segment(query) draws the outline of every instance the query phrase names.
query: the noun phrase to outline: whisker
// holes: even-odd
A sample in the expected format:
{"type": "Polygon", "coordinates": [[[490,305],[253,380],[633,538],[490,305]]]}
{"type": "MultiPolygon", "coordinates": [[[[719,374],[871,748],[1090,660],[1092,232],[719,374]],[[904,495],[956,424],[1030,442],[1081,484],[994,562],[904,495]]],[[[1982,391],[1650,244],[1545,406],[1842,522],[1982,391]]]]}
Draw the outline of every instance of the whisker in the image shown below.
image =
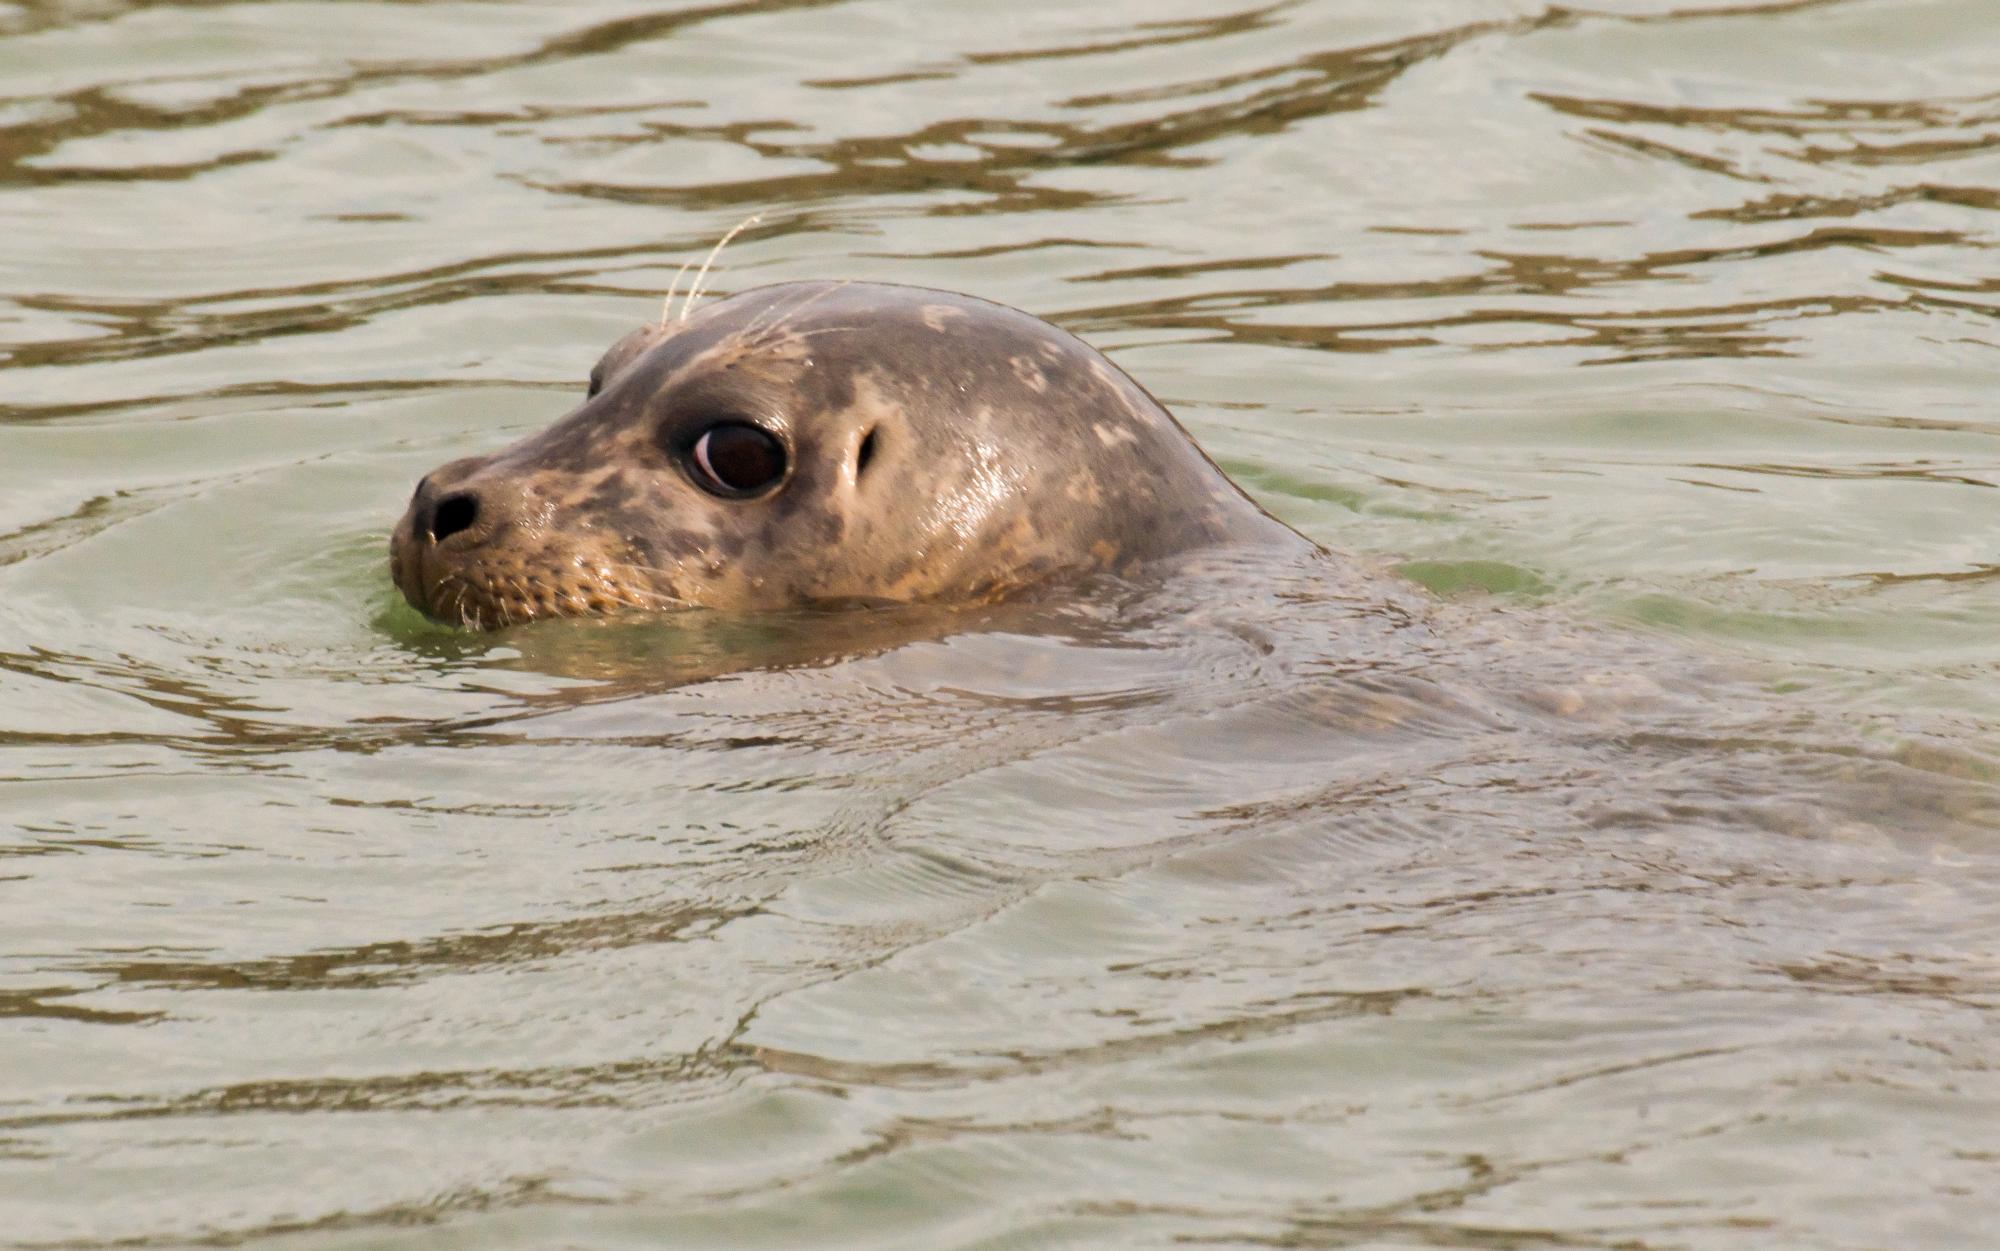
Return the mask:
{"type": "Polygon", "coordinates": [[[685,322],[696,299],[700,296],[703,282],[717,256],[736,235],[746,228],[761,221],[761,212],[752,215],[731,228],[713,247],[697,272],[682,305],[679,321],[685,322]]]}
{"type": "Polygon", "coordinates": [[[677,272],[666,294],[660,318],[658,325],[662,328],[666,327],[671,320],[673,304],[681,280],[692,265],[690,261],[683,263],[677,272]]]}
{"type": "Polygon", "coordinates": [[[684,575],[684,569],[615,561],[598,567],[599,579],[568,590],[551,589],[536,581],[501,576],[481,582],[458,570],[444,572],[433,586],[434,617],[473,631],[510,627],[549,618],[578,618],[600,616],[614,609],[675,610],[699,607],[695,602],[643,584],[648,581],[684,575]]]}
{"type": "Polygon", "coordinates": [[[664,593],[641,588],[619,588],[615,594],[620,601],[631,606],[670,607],[696,607],[692,602],[664,593]]]}
{"type": "Polygon", "coordinates": [[[788,319],[802,312],[813,304],[846,286],[846,281],[842,280],[802,297],[790,305],[768,310],[750,323],[741,333],[741,337],[753,347],[765,346],[766,340],[753,340],[752,336],[762,332],[770,333],[782,329],[788,319]]]}
{"type": "Polygon", "coordinates": [[[860,331],[870,328],[862,325],[843,325],[839,326],[816,327],[809,330],[792,332],[792,337],[796,340],[805,340],[824,334],[860,331]]]}
{"type": "Polygon", "coordinates": [[[604,566],[605,571],[612,574],[629,572],[670,576],[684,571],[681,569],[646,565],[633,562],[613,562],[604,566]]]}
{"type": "MultiPolygon", "coordinates": [[[[609,592],[627,606],[666,608],[690,608],[698,606],[694,602],[672,594],[647,587],[620,584],[609,592]]],[[[630,574],[670,574],[678,571],[631,564],[621,564],[610,568],[607,572],[617,575],[630,574]]]]}
{"type": "Polygon", "coordinates": [[[452,583],[457,583],[457,591],[447,616],[456,617],[459,625],[465,624],[464,607],[464,599],[470,588],[463,578],[455,574],[448,574],[440,581],[439,590],[447,589],[452,583]]]}

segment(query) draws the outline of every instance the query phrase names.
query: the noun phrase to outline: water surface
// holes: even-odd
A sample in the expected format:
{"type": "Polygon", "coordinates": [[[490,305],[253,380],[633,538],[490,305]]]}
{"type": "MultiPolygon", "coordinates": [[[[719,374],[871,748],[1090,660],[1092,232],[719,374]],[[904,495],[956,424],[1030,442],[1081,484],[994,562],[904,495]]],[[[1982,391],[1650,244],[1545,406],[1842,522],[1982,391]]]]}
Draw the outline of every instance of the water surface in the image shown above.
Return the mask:
{"type": "Polygon", "coordinates": [[[1938,1248],[1984,1246],[2000,1216],[2000,793],[1996,792],[2000,303],[2000,30],[1983,0],[1159,3],[147,3],[20,1],[0,17],[0,1239],[21,1247],[771,1247],[1938,1248]],[[1321,561],[1205,560],[1156,582],[976,614],[566,623],[477,637],[423,623],[387,583],[384,539],[418,475],[567,412],[601,349],[649,316],[680,266],[753,211],[714,286],[845,276],[958,288],[1034,311],[1084,335],[1157,392],[1260,502],[1336,553],[1321,561]]]}

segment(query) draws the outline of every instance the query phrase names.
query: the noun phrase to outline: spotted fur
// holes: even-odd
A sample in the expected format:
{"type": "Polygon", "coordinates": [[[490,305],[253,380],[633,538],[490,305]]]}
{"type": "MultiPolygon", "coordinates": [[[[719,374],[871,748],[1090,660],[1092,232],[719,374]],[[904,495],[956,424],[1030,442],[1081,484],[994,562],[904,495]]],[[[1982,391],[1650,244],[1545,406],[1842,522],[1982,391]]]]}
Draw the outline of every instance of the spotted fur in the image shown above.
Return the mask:
{"type": "Polygon", "coordinates": [[[1080,339],[1024,313],[963,295],[883,284],[823,282],[769,286],[705,305],[689,318],[641,328],[610,348],[593,372],[590,396],[569,416],[507,448],[443,465],[421,481],[391,541],[391,575],[412,604],[437,620],[486,629],[549,617],[694,606],[751,611],[831,602],[987,601],[1054,578],[1135,567],[1169,554],[1225,543],[1305,543],[1237,490],[1147,392],[1080,339]],[[721,420],[753,422],[778,437],[787,450],[787,471],[775,489],[753,499],[719,498],[700,487],[688,469],[686,451],[703,430],[721,420]],[[462,527],[437,520],[454,508],[462,527]]]}

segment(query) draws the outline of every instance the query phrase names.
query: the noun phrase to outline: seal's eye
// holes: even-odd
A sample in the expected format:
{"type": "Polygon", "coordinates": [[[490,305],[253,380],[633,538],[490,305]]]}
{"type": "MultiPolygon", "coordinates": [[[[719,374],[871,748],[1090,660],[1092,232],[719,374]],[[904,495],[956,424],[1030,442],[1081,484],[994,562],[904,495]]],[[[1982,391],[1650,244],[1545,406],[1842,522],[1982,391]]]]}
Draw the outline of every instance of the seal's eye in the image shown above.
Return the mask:
{"type": "Polygon", "coordinates": [[[591,371],[588,379],[586,399],[593,398],[601,392],[604,381],[604,372],[603,363],[601,360],[591,371]]]}
{"type": "Polygon", "coordinates": [[[696,439],[689,452],[696,483],[718,495],[739,496],[759,492],[775,484],[785,473],[786,459],[784,447],[774,436],[756,426],[740,423],[724,423],[709,428],[696,439]]]}

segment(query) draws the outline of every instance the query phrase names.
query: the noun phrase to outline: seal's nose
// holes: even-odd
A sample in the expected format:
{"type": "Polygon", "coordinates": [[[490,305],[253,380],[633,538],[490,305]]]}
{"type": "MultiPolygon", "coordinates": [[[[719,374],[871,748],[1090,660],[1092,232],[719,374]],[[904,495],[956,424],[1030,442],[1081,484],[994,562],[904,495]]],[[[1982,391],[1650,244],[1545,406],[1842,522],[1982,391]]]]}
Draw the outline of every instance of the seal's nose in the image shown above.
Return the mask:
{"type": "Polygon", "coordinates": [[[433,542],[439,542],[457,533],[470,529],[479,520],[480,506],[479,497],[471,491],[458,491],[430,502],[419,501],[416,521],[419,530],[433,542]]]}
{"type": "Polygon", "coordinates": [[[408,542],[432,548],[455,535],[479,529],[482,534],[504,520],[509,511],[498,496],[508,495],[506,484],[481,479],[478,475],[487,463],[479,458],[468,458],[440,467],[416,484],[402,526],[408,542]]]}

